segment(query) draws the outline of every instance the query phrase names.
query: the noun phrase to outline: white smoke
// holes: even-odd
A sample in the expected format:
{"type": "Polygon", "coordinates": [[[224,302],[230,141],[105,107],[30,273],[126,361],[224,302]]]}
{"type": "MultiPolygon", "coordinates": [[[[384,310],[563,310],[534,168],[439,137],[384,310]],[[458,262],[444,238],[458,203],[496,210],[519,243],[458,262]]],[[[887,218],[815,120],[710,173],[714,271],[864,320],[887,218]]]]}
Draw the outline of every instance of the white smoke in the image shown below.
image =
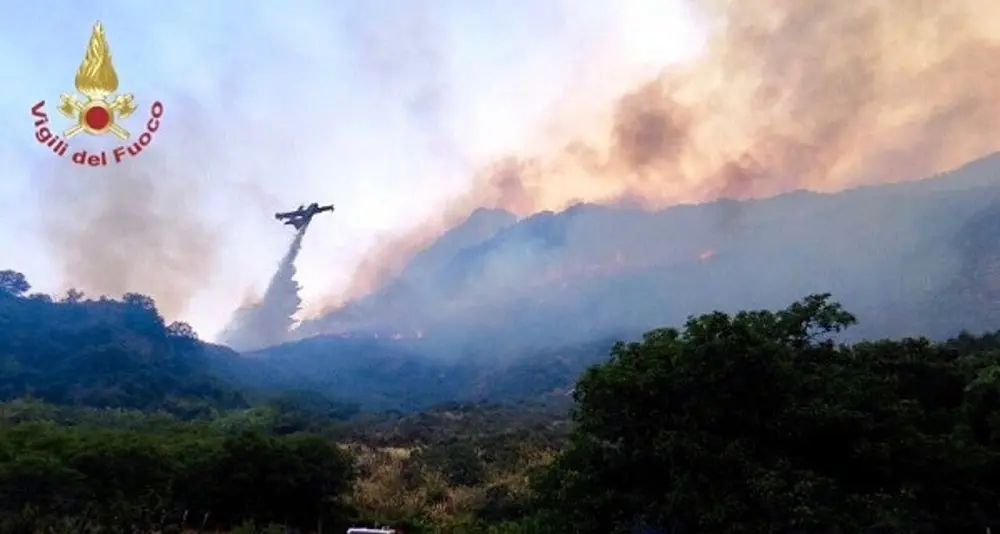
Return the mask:
{"type": "Polygon", "coordinates": [[[232,315],[228,325],[219,336],[219,341],[238,351],[248,351],[278,344],[284,341],[295,322],[294,316],[300,309],[302,302],[299,294],[300,286],[294,279],[296,272],[295,261],[301,249],[303,238],[309,226],[307,222],[296,234],[271,280],[262,298],[258,301],[237,309],[232,315]]]}

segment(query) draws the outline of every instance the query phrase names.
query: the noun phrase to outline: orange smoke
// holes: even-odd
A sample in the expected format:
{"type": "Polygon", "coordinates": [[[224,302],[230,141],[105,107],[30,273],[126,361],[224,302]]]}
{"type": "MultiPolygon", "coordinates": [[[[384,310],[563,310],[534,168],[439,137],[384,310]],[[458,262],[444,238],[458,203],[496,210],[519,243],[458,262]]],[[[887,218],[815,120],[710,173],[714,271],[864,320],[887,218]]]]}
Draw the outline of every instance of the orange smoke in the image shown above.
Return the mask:
{"type": "Polygon", "coordinates": [[[1000,4],[989,0],[954,0],[950,2],[921,2],[910,0],[857,0],[850,2],[767,0],[699,0],[698,6],[714,31],[702,56],[674,67],[587,117],[555,115],[554,120],[574,124],[574,135],[550,139],[529,153],[513,154],[482,169],[470,190],[450,204],[440,217],[385,243],[363,260],[345,297],[349,299],[371,292],[396,273],[411,256],[476,207],[500,207],[521,215],[545,209],[558,210],[578,201],[607,202],[627,200],[649,208],[717,199],[763,197],[797,189],[834,191],[862,184],[924,178],[998,149],[1000,57],[1000,4]]]}

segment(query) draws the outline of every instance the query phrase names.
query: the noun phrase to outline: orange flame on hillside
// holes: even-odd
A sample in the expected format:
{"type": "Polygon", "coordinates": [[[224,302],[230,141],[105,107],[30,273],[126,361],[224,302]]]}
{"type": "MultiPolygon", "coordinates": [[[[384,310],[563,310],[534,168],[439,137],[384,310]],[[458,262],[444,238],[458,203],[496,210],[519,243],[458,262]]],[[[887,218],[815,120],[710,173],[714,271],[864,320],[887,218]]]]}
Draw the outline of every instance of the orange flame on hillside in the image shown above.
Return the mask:
{"type": "Polygon", "coordinates": [[[714,31],[703,54],[692,62],[671,68],[590,116],[556,114],[553,119],[574,135],[552,137],[528,153],[511,154],[482,168],[469,192],[448,205],[439,217],[385,243],[361,262],[343,299],[357,298],[382,286],[415,253],[477,207],[500,207],[521,215],[545,209],[559,210],[577,201],[612,202],[625,200],[650,208],[717,199],[762,197],[797,189],[831,192],[865,183],[919,179],[954,167],[1000,148],[995,132],[1000,120],[1000,106],[995,105],[1000,86],[1000,3],[987,0],[958,0],[932,3],[909,0],[859,0],[852,2],[820,2],[696,0],[696,6],[714,31]]]}

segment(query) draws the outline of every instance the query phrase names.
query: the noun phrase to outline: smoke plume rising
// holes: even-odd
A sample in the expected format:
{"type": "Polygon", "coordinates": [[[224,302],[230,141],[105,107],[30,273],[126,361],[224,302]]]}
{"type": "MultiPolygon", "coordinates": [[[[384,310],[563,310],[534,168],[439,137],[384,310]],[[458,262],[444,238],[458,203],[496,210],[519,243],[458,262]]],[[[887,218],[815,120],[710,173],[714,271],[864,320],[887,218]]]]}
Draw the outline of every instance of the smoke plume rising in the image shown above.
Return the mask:
{"type": "Polygon", "coordinates": [[[296,271],[295,261],[301,249],[303,239],[308,227],[308,223],[298,230],[287,251],[270,281],[263,296],[259,301],[242,307],[234,312],[229,324],[219,336],[220,341],[236,350],[247,351],[278,344],[284,341],[295,322],[293,316],[301,308],[300,286],[294,279],[296,271]]]}
{"type": "Polygon", "coordinates": [[[375,249],[360,264],[346,293],[328,303],[355,299],[384,286],[414,254],[477,207],[503,208],[521,216],[542,210],[558,210],[580,201],[611,203],[626,200],[650,208],[728,198],[758,198],[798,189],[828,192],[870,183],[917,179],[949,169],[1000,147],[995,135],[1000,113],[994,97],[1000,90],[1000,35],[993,30],[1000,25],[1000,4],[983,0],[957,0],[949,3],[902,0],[861,0],[854,2],[814,2],[697,0],[695,4],[713,33],[699,58],[674,66],[589,116],[565,116],[556,109],[553,119],[574,135],[550,137],[528,152],[512,154],[482,167],[472,188],[435,218],[375,249]]]}
{"type": "Polygon", "coordinates": [[[61,170],[42,180],[43,203],[38,212],[43,231],[67,287],[74,287],[88,294],[117,296],[136,291],[153,297],[159,310],[167,317],[176,317],[184,311],[190,300],[207,282],[215,266],[216,254],[216,235],[197,210],[198,184],[170,172],[168,162],[149,150],[140,157],[81,177],[62,161],[57,162],[61,170]]]}

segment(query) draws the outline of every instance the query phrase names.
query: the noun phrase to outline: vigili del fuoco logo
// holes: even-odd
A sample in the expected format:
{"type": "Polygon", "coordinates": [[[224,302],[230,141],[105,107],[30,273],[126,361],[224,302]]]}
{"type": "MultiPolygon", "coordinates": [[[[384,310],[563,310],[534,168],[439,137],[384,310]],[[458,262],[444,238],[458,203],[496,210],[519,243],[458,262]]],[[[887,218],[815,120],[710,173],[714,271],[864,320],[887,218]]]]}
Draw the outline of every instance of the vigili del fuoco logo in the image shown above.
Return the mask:
{"type": "Polygon", "coordinates": [[[59,135],[45,110],[46,100],[41,100],[30,109],[35,121],[35,139],[59,157],[64,157],[71,149],[70,142],[77,135],[83,133],[93,136],[105,136],[111,134],[123,143],[109,151],[94,151],[80,150],[72,153],[70,159],[75,164],[96,167],[105,166],[110,163],[120,163],[127,158],[137,156],[152,142],[153,136],[160,126],[160,120],[163,114],[163,104],[157,100],[151,104],[144,131],[135,139],[121,122],[130,117],[137,109],[132,93],[116,93],[119,86],[118,76],[113,66],[109,47],[106,41],[102,24],[98,20],[93,29],[84,59],[76,74],[74,87],[84,98],[69,94],[61,94],[58,111],[73,123],[59,135]]]}

